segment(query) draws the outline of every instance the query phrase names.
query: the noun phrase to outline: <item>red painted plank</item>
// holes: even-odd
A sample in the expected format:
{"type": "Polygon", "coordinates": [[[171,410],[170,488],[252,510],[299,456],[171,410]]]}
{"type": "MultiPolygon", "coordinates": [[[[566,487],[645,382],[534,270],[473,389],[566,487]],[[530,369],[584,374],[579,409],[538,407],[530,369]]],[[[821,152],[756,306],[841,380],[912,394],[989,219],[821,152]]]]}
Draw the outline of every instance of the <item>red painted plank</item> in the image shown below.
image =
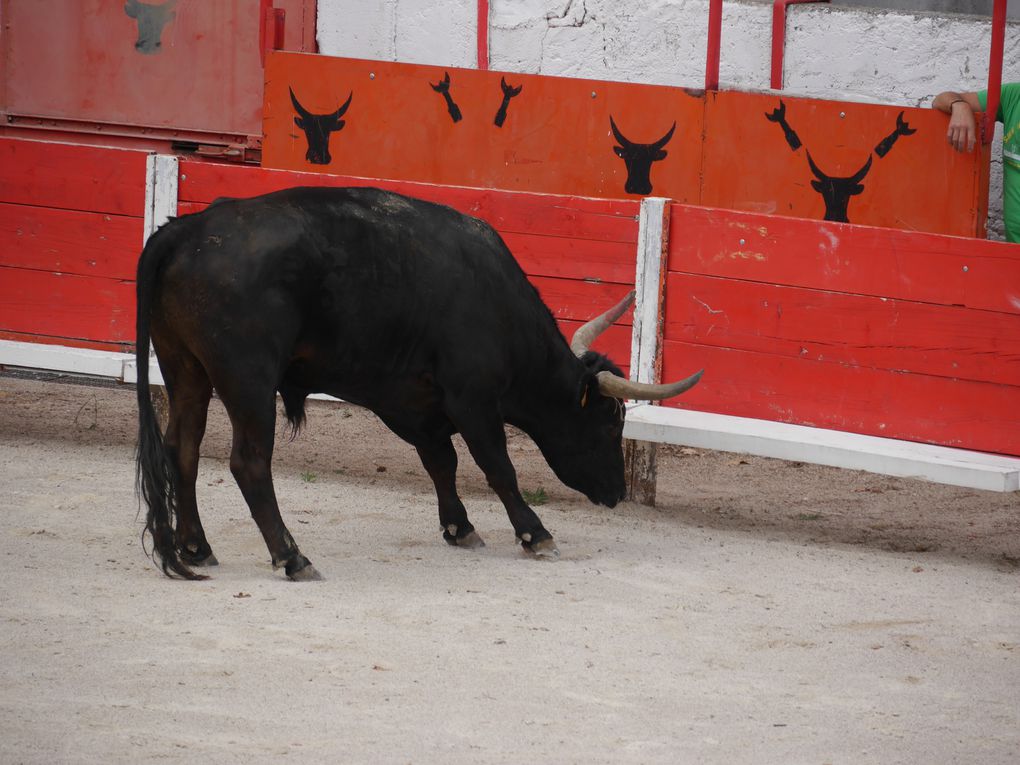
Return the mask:
{"type": "Polygon", "coordinates": [[[664,344],[663,377],[681,377],[694,369],[705,367],[705,376],[697,387],[666,405],[690,409],[835,429],[839,430],[1020,456],[1020,386],[984,383],[803,360],[767,354],[668,341],[664,344]]]}
{"type": "Polygon", "coordinates": [[[0,265],[83,275],[134,280],[137,261],[141,248],[143,224],[142,218],[0,203],[0,265]]]}
{"type": "Polygon", "coordinates": [[[25,140],[0,137],[0,202],[60,208],[140,217],[144,216],[146,165],[147,152],[80,145],[25,140]]]}
{"type": "MultiPolygon", "coordinates": [[[[557,320],[569,320],[585,322],[613,307],[632,289],[634,285],[620,284],[592,283],[573,279],[555,279],[538,276],[529,276],[529,280],[535,286],[544,302],[550,309],[557,320]]],[[[618,324],[629,327],[632,323],[632,315],[629,311],[619,320],[618,324]]]]}
{"type": "Polygon", "coordinates": [[[108,343],[70,338],[27,333],[11,332],[0,330],[0,340],[6,340],[47,345],[55,345],[94,350],[120,352],[118,353],[130,352],[133,348],[133,343],[108,343]]]}
{"type": "Polygon", "coordinates": [[[634,246],[615,242],[602,242],[593,240],[500,232],[503,239],[524,271],[530,275],[575,279],[598,282],[634,283],[635,275],[635,257],[636,251],[634,246]]]}
{"type": "MultiPolygon", "coordinates": [[[[499,231],[557,236],[637,244],[639,202],[627,200],[607,200],[441,186],[427,184],[255,168],[188,161],[182,161],[179,197],[185,203],[208,203],[219,197],[250,197],[294,186],[372,186],[447,205],[488,222],[499,231]]],[[[182,206],[181,211],[195,211],[194,206],[182,206]]]]}
{"type": "Polygon", "coordinates": [[[0,266],[0,331],[44,335],[63,338],[110,342],[133,342],[135,309],[134,284],[126,281],[53,273],[0,266]]]}
{"type": "Polygon", "coordinates": [[[666,281],[665,337],[670,340],[767,353],[792,358],[1006,384],[1020,384],[1020,315],[854,295],[671,272],[666,281]]]}
{"type": "Polygon", "coordinates": [[[1020,247],[1006,243],[872,227],[789,218],[673,204],[671,210],[668,270],[770,283],[1014,313],[1020,313],[1020,247]]]}

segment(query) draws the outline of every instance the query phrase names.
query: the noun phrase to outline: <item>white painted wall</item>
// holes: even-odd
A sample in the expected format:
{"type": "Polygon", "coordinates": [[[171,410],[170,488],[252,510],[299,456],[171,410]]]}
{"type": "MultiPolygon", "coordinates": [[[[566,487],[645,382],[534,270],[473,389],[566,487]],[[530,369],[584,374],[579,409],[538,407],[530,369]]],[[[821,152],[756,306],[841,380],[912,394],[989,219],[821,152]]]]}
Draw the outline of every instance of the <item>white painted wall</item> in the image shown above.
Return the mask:
{"type": "MultiPolygon", "coordinates": [[[[977,90],[986,84],[990,37],[990,18],[977,16],[937,14],[806,4],[788,8],[784,91],[792,95],[926,107],[942,89],[977,90]]],[[[701,88],[704,81],[709,0],[490,0],[490,68],[497,70],[672,85],[701,88]]],[[[319,0],[318,37],[322,54],[472,68],[476,62],[476,0],[319,0]]],[[[725,0],[723,18],[720,87],[749,90],[769,89],[772,3],[767,0],[725,0]]],[[[1001,143],[993,148],[989,227],[991,237],[1001,239],[1001,143]]],[[[1020,21],[1007,25],[1003,81],[1020,80],[1020,21]]]]}

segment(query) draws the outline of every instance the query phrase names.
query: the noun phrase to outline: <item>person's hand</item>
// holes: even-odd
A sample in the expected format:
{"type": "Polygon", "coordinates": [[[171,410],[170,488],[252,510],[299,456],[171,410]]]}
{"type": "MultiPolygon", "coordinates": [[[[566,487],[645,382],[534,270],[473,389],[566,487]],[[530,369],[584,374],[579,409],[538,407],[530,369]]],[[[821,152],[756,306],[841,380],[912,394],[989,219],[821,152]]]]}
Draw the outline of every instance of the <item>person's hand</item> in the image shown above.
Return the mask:
{"type": "Polygon", "coordinates": [[[970,106],[964,100],[958,100],[950,106],[951,114],[947,134],[947,141],[958,151],[972,151],[975,145],[977,137],[976,120],[970,106]]]}

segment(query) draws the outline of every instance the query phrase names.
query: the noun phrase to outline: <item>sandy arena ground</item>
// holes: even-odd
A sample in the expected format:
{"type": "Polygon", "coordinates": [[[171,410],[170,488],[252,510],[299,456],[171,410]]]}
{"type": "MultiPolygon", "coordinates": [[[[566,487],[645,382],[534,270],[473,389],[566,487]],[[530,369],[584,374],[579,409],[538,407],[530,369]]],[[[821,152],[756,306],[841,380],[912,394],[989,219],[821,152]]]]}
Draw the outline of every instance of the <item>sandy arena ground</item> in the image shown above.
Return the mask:
{"type": "Polygon", "coordinates": [[[431,486],[413,451],[361,409],[312,402],[307,430],[295,441],[278,440],[274,474],[286,521],[325,582],[296,584],[270,568],[267,552],[227,467],[229,440],[222,407],[214,401],[198,492],[207,533],[221,564],[206,583],[171,581],[160,574],[142,551],[133,476],[134,393],[132,388],[103,388],[0,377],[0,763],[587,763],[1020,763],[1020,498],[739,455],[675,449],[660,457],[659,507],[596,508],[557,482],[526,436],[510,436],[522,488],[547,496],[538,510],[563,552],[558,562],[534,561],[520,552],[502,508],[462,449],[461,489],[472,520],[489,546],[476,552],[450,548],[441,539],[431,486]]]}

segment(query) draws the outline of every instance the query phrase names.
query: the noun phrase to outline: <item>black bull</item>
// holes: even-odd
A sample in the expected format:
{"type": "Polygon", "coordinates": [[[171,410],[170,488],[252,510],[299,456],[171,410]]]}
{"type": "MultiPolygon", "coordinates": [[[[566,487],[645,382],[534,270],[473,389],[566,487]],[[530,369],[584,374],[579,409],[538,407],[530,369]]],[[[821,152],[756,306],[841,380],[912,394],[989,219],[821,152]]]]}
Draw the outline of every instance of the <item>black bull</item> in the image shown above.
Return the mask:
{"type": "Polygon", "coordinates": [[[214,388],[225,406],[234,432],[229,465],[276,565],[292,579],[319,578],[282,521],[271,477],[277,391],[293,428],[303,424],[305,397],[319,391],[369,408],[416,449],[436,488],[443,537],[449,544],[472,547],[482,544],[455,489],[457,456],[450,437],[458,431],[505,508],[522,546],[539,555],[556,555],[554,539],[522,497],[506,447],[504,423],[512,423],[533,438],[559,479],[597,503],[614,506],[624,495],[622,398],[665,399],[696,384],[700,373],[673,385],[644,386],[625,380],[605,356],[586,350],[591,341],[627,308],[630,298],[580,330],[569,348],[553,318],[496,232],[487,224],[441,206],[374,189],[297,188],[247,200],[228,200],[167,223],[151,238],[140,257],[137,282],[137,336],[139,427],[137,471],[154,550],[166,573],[200,579],[189,566],[216,563],[199,518],[195,489],[200,445],[214,388]],[[166,384],[171,408],[165,437],[160,435],[147,385],[150,337],[166,384]]]}

